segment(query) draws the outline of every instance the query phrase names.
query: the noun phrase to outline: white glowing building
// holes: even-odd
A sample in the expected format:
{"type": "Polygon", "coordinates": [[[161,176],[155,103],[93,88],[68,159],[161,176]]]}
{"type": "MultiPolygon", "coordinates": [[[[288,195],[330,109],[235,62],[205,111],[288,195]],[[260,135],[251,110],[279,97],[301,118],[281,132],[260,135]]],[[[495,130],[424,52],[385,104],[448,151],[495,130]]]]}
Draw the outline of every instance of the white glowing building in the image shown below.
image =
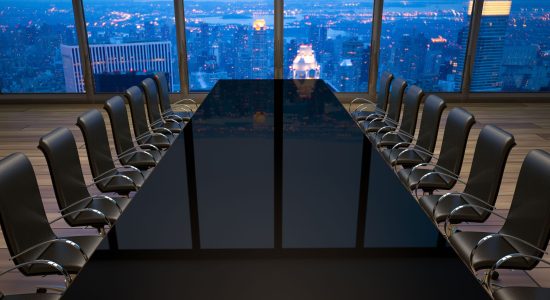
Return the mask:
{"type": "Polygon", "coordinates": [[[293,64],[291,68],[292,72],[292,79],[320,79],[320,65],[317,63],[313,49],[311,44],[306,44],[304,45],[300,45],[297,55],[293,60],[293,64]]]}

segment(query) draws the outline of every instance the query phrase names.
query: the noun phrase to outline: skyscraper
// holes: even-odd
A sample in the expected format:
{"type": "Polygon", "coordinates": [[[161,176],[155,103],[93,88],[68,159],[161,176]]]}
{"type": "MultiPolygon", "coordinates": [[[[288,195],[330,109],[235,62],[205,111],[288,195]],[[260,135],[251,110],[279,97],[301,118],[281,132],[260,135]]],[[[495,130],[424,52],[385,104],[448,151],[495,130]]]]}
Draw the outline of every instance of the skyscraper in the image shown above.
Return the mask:
{"type": "MultiPolygon", "coordinates": [[[[171,58],[171,42],[168,41],[164,42],[131,43],[119,44],[90,45],[90,57],[92,64],[92,72],[95,74],[109,74],[129,72],[164,72],[169,74],[170,78],[170,82],[173,82],[173,77],[171,58]]],[[[78,46],[73,46],[61,45],[61,51],[66,89],[67,92],[77,92],[79,93],[84,91],[84,81],[82,75],[82,68],[78,46]]]]}
{"type": "Polygon", "coordinates": [[[314,52],[311,44],[306,44],[304,45],[300,45],[298,52],[293,62],[292,69],[292,79],[318,79],[320,76],[320,67],[316,60],[314,52]]]}
{"type": "Polygon", "coordinates": [[[258,19],[253,22],[252,45],[252,52],[251,56],[252,70],[252,74],[253,78],[267,78],[268,74],[268,62],[267,33],[267,29],[266,24],[264,19],[258,19]]]}
{"type": "MultiPolygon", "coordinates": [[[[502,82],[500,74],[504,48],[504,44],[508,19],[511,9],[512,1],[492,0],[486,0],[483,5],[481,22],[477,41],[476,52],[472,74],[472,78],[470,86],[471,91],[479,92],[498,91],[502,90],[502,82]]],[[[467,37],[463,37],[460,41],[464,52],[466,48],[467,37]]],[[[471,16],[473,1],[469,2],[468,15],[471,16]]],[[[458,70],[461,74],[463,69],[463,64],[459,64],[458,70]]]]}

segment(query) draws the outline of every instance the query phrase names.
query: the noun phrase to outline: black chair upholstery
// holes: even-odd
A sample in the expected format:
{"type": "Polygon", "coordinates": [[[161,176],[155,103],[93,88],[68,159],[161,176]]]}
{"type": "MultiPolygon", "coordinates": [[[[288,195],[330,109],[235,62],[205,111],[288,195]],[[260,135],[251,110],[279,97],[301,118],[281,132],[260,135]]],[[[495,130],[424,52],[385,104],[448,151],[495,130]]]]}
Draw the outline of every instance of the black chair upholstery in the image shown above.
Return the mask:
{"type": "Polygon", "coordinates": [[[496,290],[493,294],[493,299],[496,300],[546,300],[550,299],[550,288],[532,287],[506,287],[496,290]]]}
{"type": "Polygon", "coordinates": [[[126,107],[123,98],[119,96],[115,96],[105,102],[104,108],[108,113],[112,130],[115,147],[120,162],[124,165],[131,165],[143,170],[156,166],[161,157],[161,152],[156,146],[149,144],[134,145],[131,134],[126,107]]]}
{"type": "MultiPolygon", "coordinates": [[[[465,184],[464,192],[458,192],[448,193],[444,195],[428,195],[424,196],[419,199],[419,204],[436,223],[443,222],[453,209],[461,205],[469,204],[473,204],[484,207],[492,210],[496,201],[508,155],[515,144],[513,135],[493,125],[487,125],[481,131],[475,149],[470,174],[468,180],[465,184]]],[[[484,222],[490,215],[488,211],[484,210],[480,210],[473,207],[471,208],[462,210],[453,216],[453,222],[484,222]]],[[[439,174],[445,176],[451,176],[446,173],[439,174]]]]}
{"type": "Polygon", "coordinates": [[[27,157],[21,153],[14,153],[0,160],[0,223],[10,256],[20,272],[27,276],[55,274],[61,274],[65,275],[66,280],[70,281],[66,274],[75,274],[79,272],[89,257],[101,242],[101,236],[73,236],[69,238],[57,237],[51,228],[45,213],[35,174],[31,164],[27,157]]]}
{"type": "MultiPolygon", "coordinates": [[[[73,135],[69,129],[65,128],[58,128],[40,138],[38,147],[43,153],[46,159],[54,189],[58,206],[62,214],[72,213],[71,212],[88,208],[96,209],[104,214],[107,218],[110,224],[114,223],[128,204],[130,199],[126,197],[119,197],[103,195],[91,195],[85,182],[81,167],[76,143],[73,135]]],[[[71,226],[90,226],[101,229],[106,225],[104,218],[94,213],[83,211],[80,213],[65,215],[64,220],[71,226]]]]}
{"type": "Polygon", "coordinates": [[[183,124],[179,122],[173,118],[169,117],[163,117],[160,110],[160,106],[159,93],[156,84],[152,78],[147,78],[141,82],[141,86],[144,92],[145,96],[148,116],[151,127],[155,128],[162,127],[167,129],[174,133],[180,133],[183,128],[183,124]]]}
{"type": "Polygon", "coordinates": [[[155,72],[154,79],[158,89],[160,98],[160,107],[163,117],[168,117],[173,118],[177,121],[189,121],[193,115],[193,111],[190,105],[198,107],[195,101],[191,99],[182,99],[172,104],[169,98],[169,84],[166,76],[164,72],[155,72]],[[173,106],[174,107],[182,111],[174,111],[173,106]]]}
{"type": "Polygon", "coordinates": [[[373,119],[369,120],[362,121],[361,124],[362,129],[366,132],[375,132],[383,127],[388,126],[397,126],[400,118],[401,113],[401,109],[404,93],[407,86],[407,82],[401,78],[397,78],[392,80],[391,89],[390,93],[387,114],[383,117],[377,117],[373,119]]]}
{"type": "Polygon", "coordinates": [[[424,163],[409,169],[403,169],[398,172],[399,177],[406,186],[412,189],[419,188],[430,193],[438,189],[451,189],[455,184],[457,180],[452,177],[458,177],[461,169],[468,136],[471,129],[475,122],[474,115],[461,108],[455,108],[450,111],[448,116],[439,157],[436,163],[424,163]],[[440,173],[446,173],[452,176],[444,176],[440,173]],[[421,167],[431,166],[433,168],[421,168],[421,167]],[[423,176],[429,173],[433,173],[428,176],[423,176]]]}
{"type": "Polygon", "coordinates": [[[475,208],[481,210],[485,210],[505,220],[504,224],[498,233],[482,232],[464,232],[449,233],[449,241],[461,258],[474,270],[487,269],[491,268],[504,256],[518,253],[524,256],[514,257],[499,265],[500,269],[518,269],[529,270],[535,267],[544,253],[550,238],[550,203],[548,195],[550,184],[550,154],[541,150],[532,150],[527,155],[521,167],[510,209],[506,218],[494,211],[478,205],[463,205],[455,209],[447,218],[445,223],[446,227],[453,218],[453,215],[463,209],[475,208]]]}
{"type": "Polygon", "coordinates": [[[127,195],[131,192],[139,189],[143,183],[147,173],[132,166],[115,167],[111,154],[106,128],[101,112],[97,108],[81,114],[77,119],[77,125],[83,134],[90,167],[97,187],[102,193],[111,192],[115,192],[122,195],[127,195]]]}
{"type": "Polygon", "coordinates": [[[425,101],[418,136],[416,143],[406,142],[401,142],[393,146],[392,149],[384,149],[382,152],[383,157],[393,166],[401,165],[406,168],[411,168],[420,163],[427,163],[431,161],[431,155],[434,151],[438,135],[440,122],[442,113],[446,106],[444,100],[439,97],[434,95],[429,95],[425,101]]]}
{"type": "Polygon", "coordinates": [[[410,142],[414,137],[420,104],[424,94],[423,90],[419,87],[413,85],[408,88],[405,94],[403,102],[403,117],[398,129],[394,125],[381,128],[376,132],[372,132],[368,134],[369,137],[374,144],[379,147],[392,147],[401,142],[410,142]]]}
{"type": "Polygon", "coordinates": [[[161,149],[165,149],[169,147],[175,138],[172,132],[164,128],[151,128],[148,123],[145,108],[145,97],[140,87],[133,86],[125,91],[125,97],[127,98],[130,109],[134,132],[137,144],[151,144],[161,149]]]}
{"type": "Polygon", "coordinates": [[[369,111],[369,105],[373,105],[374,103],[368,99],[362,98],[356,98],[351,101],[348,110],[351,110],[351,106],[353,103],[360,102],[361,103],[351,114],[356,121],[360,121],[369,120],[376,117],[384,116],[386,112],[388,104],[388,97],[390,93],[390,89],[391,83],[393,79],[393,74],[389,72],[384,71],[381,76],[379,84],[379,91],[376,97],[376,102],[374,110],[370,109],[369,111]]]}

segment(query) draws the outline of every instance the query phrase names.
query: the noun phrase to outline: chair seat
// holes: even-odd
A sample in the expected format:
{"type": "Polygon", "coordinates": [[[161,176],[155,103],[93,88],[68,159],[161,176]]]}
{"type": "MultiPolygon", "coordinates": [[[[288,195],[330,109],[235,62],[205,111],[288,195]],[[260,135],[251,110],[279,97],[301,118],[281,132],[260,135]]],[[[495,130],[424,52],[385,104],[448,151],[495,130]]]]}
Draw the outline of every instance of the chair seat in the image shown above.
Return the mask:
{"type": "Polygon", "coordinates": [[[157,128],[165,128],[169,130],[173,133],[178,133],[182,132],[184,125],[183,123],[177,122],[167,121],[169,122],[165,122],[161,125],[157,126],[154,127],[157,128]]]}
{"type": "MultiPolygon", "coordinates": [[[[446,218],[451,212],[454,209],[461,205],[472,204],[477,204],[473,201],[468,201],[468,196],[453,195],[449,195],[438,204],[435,213],[435,217],[436,222],[444,222],[446,218]]],[[[473,208],[468,207],[460,210],[454,214],[451,223],[470,222],[483,222],[488,216],[488,214],[481,214],[473,208]]],[[[434,208],[437,202],[443,195],[425,195],[419,199],[419,204],[430,217],[434,218],[432,214],[434,208]]]]}
{"type": "MultiPolygon", "coordinates": [[[[112,225],[117,220],[120,215],[118,208],[109,201],[105,199],[96,198],[74,209],[88,208],[92,208],[98,210],[104,214],[112,225]]],[[[70,218],[66,218],[67,222],[71,226],[83,226],[102,227],[105,225],[105,221],[102,217],[95,213],[89,212],[82,212],[75,215],[75,217],[70,218]]],[[[130,202],[130,198],[126,197],[110,197],[115,200],[121,209],[124,210],[130,202]]]]}
{"type": "Polygon", "coordinates": [[[424,153],[416,151],[407,151],[400,155],[398,160],[397,158],[400,152],[405,149],[394,149],[393,151],[390,149],[386,149],[382,151],[383,158],[393,165],[401,165],[405,168],[410,168],[421,163],[426,163],[430,161],[431,157],[424,153]]]}
{"type": "Polygon", "coordinates": [[[383,127],[388,126],[394,126],[394,125],[388,122],[382,120],[372,121],[366,120],[361,123],[361,125],[362,129],[366,132],[368,133],[371,132],[375,132],[379,130],[383,127]]]}
{"type": "MultiPolygon", "coordinates": [[[[492,267],[498,260],[506,255],[519,252],[517,248],[505,238],[497,237],[488,240],[477,249],[473,259],[473,266],[475,270],[488,269],[492,267]]],[[[492,233],[490,232],[457,232],[450,237],[449,241],[459,255],[465,262],[469,262],[469,258],[472,251],[481,239],[492,233]]],[[[523,258],[514,258],[505,262],[500,268],[525,269],[529,269],[532,263],[523,258]]]]}
{"type": "Polygon", "coordinates": [[[365,111],[367,110],[362,111],[358,110],[360,111],[353,111],[351,114],[354,120],[358,122],[360,121],[371,120],[375,118],[376,117],[381,117],[381,115],[372,111],[365,111]]]}
{"type": "MultiPolygon", "coordinates": [[[[432,174],[427,177],[423,179],[421,183],[418,186],[418,188],[423,190],[429,192],[439,189],[450,189],[454,184],[455,180],[449,180],[438,174],[432,174]]],[[[433,171],[432,169],[417,169],[411,173],[412,169],[403,169],[398,172],[398,175],[402,182],[411,189],[415,188],[422,177],[423,176],[433,171]]]]}
{"type": "Polygon", "coordinates": [[[0,299],[5,300],[57,300],[61,298],[61,295],[57,294],[45,293],[35,293],[33,294],[21,294],[7,295],[3,295],[0,299]]]}
{"type": "Polygon", "coordinates": [[[550,299],[550,288],[530,287],[505,287],[497,290],[493,293],[494,300],[545,300],[550,299]]]}
{"type": "MultiPolygon", "coordinates": [[[[377,134],[374,138],[373,140],[376,146],[390,148],[401,142],[410,142],[411,139],[397,134],[391,134],[384,136],[385,132],[384,134],[377,134]],[[382,139],[383,136],[384,138],[382,139]]],[[[398,152],[401,152],[396,150],[395,152],[400,153],[398,152]]]]}
{"type": "Polygon", "coordinates": [[[142,144],[151,144],[155,146],[160,149],[168,149],[175,138],[176,137],[169,134],[165,134],[163,133],[166,137],[159,135],[152,135],[139,141],[141,145],[142,144]]]}
{"type": "Polygon", "coordinates": [[[182,120],[186,122],[190,121],[190,120],[193,115],[193,113],[189,111],[172,111],[167,114],[169,115],[175,115],[182,119],[182,120]]]}
{"type": "MultiPolygon", "coordinates": [[[[127,194],[133,191],[136,191],[136,188],[133,183],[122,177],[115,177],[100,183],[97,185],[101,192],[106,193],[113,192],[121,194],[127,194]]],[[[112,173],[111,175],[123,175],[128,177],[133,180],[133,181],[139,190],[144,182],[144,178],[146,178],[149,173],[149,170],[147,170],[140,172],[133,170],[123,170],[116,173],[112,173]]]]}
{"type": "Polygon", "coordinates": [[[152,157],[142,152],[137,152],[127,157],[123,160],[123,164],[127,165],[131,165],[139,169],[145,170],[152,167],[156,166],[156,162],[160,161],[161,155],[158,151],[146,151],[154,157],[152,157]]]}
{"type": "MultiPolygon", "coordinates": [[[[65,243],[58,242],[39,247],[25,255],[25,261],[30,260],[44,259],[53,261],[64,267],[70,274],[77,274],[86,262],[82,254],[77,250],[71,246],[65,243]]],[[[98,236],[73,236],[69,237],[63,237],[77,243],[89,258],[102,241],[102,237],[98,236]]],[[[20,268],[25,275],[34,275],[57,274],[57,270],[54,269],[43,264],[35,264],[28,267],[20,268]]]]}

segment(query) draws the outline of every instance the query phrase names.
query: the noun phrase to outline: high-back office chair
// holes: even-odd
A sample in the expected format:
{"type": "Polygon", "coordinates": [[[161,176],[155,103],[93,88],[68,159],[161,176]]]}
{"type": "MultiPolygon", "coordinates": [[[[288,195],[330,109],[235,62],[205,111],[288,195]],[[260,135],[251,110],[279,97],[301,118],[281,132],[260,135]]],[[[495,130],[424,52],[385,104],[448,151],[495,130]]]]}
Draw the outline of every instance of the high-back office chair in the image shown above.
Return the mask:
{"type": "Polygon", "coordinates": [[[442,112],[446,107],[444,100],[439,97],[434,95],[430,95],[425,99],[418,137],[417,139],[409,142],[400,142],[396,144],[390,149],[384,149],[382,152],[384,158],[394,167],[401,165],[406,168],[411,168],[417,164],[430,162],[437,140],[442,112]]]}
{"type": "MultiPolygon", "coordinates": [[[[442,172],[438,174],[444,177],[451,177],[465,184],[464,192],[452,192],[441,195],[425,195],[418,200],[420,205],[436,223],[443,222],[453,209],[459,206],[469,204],[473,204],[487,208],[490,210],[494,208],[508,156],[515,143],[513,135],[493,125],[487,125],[481,130],[476,145],[469,177],[466,183],[455,176],[442,172]]],[[[461,210],[453,216],[453,222],[484,222],[490,215],[488,211],[484,210],[479,210],[473,207],[461,210]]]]}
{"type": "MultiPolygon", "coordinates": [[[[45,156],[53,185],[58,206],[61,212],[67,213],[85,208],[89,208],[97,210],[103,213],[111,224],[113,224],[128,204],[130,199],[126,197],[120,197],[104,195],[91,195],[88,190],[88,187],[94,184],[86,185],[81,167],[76,143],[73,135],[69,129],[65,128],[58,128],[40,138],[38,147],[45,156]]],[[[101,232],[105,225],[105,219],[101,216],[87,212],[77,214],[71,214],[64,217],[65,221],[71,226],[91,226],[96,228],[101,232]]]]}
{"type": "Polygon", "coordinates": [[[169,148],[175,137],[174,134],[169,130],[161,127],[155,128],[150,127],[148,123],[145,108],[145,97],[140,87],[133,86],[125,91],[125,96],[127,99],[130,107],[131,115],[135,138],[138,144],[151,144],[161,149],[169,148]]]}
{"type": "Polygon", "coordinates": [[[455,177],[458,177],[460,173],[469,133],[475,122],[475,118],[472,114],[461,108],[454,108],[449,113],[446,124],[439,159],[429,153],[425,153],[437,159],[437,163],[421,163],[409,169],[403,169],[398,172],[399,177],[406,186],[412,189],[421,189],[426,192],[430,193],[437,189],[450,189],[455,185],[456,181],[455,177]],[[443,176],[439,173],[446,173],[452,176],[443,176]],[[428,169],[421,167],[433,167],[428,169]],[[427,176],[423,176],[429,173],[431,173],[427,176]]]}
{"type": "Polygon", "coordinates": [[[178,100],[174,103],[171,103],[169,97],[169,90],[168,81],[164,72],[156,72],[154,76],[155,81],[159,92],[160,102],[160,107],[163,117],[170,117],[175,119],[180,122],[183,121],[189,121],[193,114],[193,110],[191,106],[194,106],[196,110],[198,108],[198,104],[192,99],[187,98],[178,100]],[[175,108],[180,111],[174,111],[174,107],[175,108]]]}
{"type": "Polygon", "coordinates": [[[521,167],[510,209],[506,218],[493,210],[482,205],[469,204],[457,207],[446,217],[445,228],[453,219],[454,215],[465,209],[475,208],[479,210],[484,210],[500,218],[505,219],[505,223],[497,233],[464,231],[454,233],[449,230],[449,241],[459,255],[470,267],[474,271],[492,268],[502,257],[518,252],[522,255],[512,257],[499,265],[499,269],[516,269],[529,270],[535,267],[544,254],[550,238],[550,203],[549,199],[550,177],[550,154],[542,150],[532,150],[527,155],[521,167]]]}
{"type": "Polygon", "coordinates": [[[388,104],[388,97],[390,93],[390,86],[393,79],[393,74],[389,72],[384,71],[381,76],[379,84],[379,91],[376,96],[376,103],[374,103],[370,100],[365,98],[356,98],[351,101],[349,105],[348,111],[351,111],[351,107],[353,103],[361,103],[351,114],[352,116],[357,122],[362,121],[376,117],[385,116],[388,104]],[[375,105],[374,110],[368,108],[372,105],[375,105]]]}
{"type": "Polygon", "coordinates": [[[156,166],[161,157],[161,153],[158,147],[151,144],[147,144],[135,145],[132,139],[125,102],[121,96],[114,96],[105,102],[104,107],[108,114],[109,115],[115,148],[118,157],[123,165],[131,165],[143,170],[156,166]]]}
{"type": "Polygon", "coordinates": [[[144,92],[146,101],[147,111],[148,116],[151,127],[155,128],[162,127],[167,129],[174,133],[180,133],[183,129],[183,123],[178,121],[171,117],[163,117],[160,111],[159,95],[156,83],[151,78],[147,78],[141,82],[141,86],[144,92]]]}
{"type": "Polygon", "coordinates": [[[372,142],[378,147],[391,147],[400,142],[409,142],[413,140],[416,129],[419,109],[421,101],[424,95],[423,91],[420,87],[413,85],[408,88],[405,94],[403,102],[403,116],[398,128],[395,126],[391,126],[383,127],[376,132],[369,133],[368,135],[372,142]]]}
{"type": "Polygon", "coordinates": [[[375,132],[386,126],[392,126],[396,127],[398,125],[401,113],[401,109],[404,92],[407,86],[407,84],[405,80],[401,78],[397,78],[392,80],[391,88],[388,107],[387,112],[384,117],[380,116],[370,120],[365,120],[361,122],[362,129],[366,132],[375,132]]]}
{"type": "MultiPolygon", "coordinates": [[[[101,236],[72,236],[67,238],[57,237],[50,227],[43,205],[33,167],[27,157],[21,153],[14,153],[0,160],[0,223],[10,256],[20,272],[26,276],[40,276],[54,274],[60,274],[65,276],[66,284],[70,283],[70,274],[77,274],[101,241],[101,236]]],[[[84,208],[80,210],[69,212],[75,214],[89,212],[103,215],[99,211],[88,208],[84,208]]],[[[52,223],[60,219],[62,217],[55,219],[52,223]]]]}
{"type": "Polygon", "coordinates": [[[104,121],[100,111],[95,108],[82,114],[78,117],[76,125],[80,128],[84,138],[88,158],[91,170],[98,189],[103,193],[114,192],[123,195],[127,195],[131,192],[139,189],[145,180],[145,176],[140,170],[135,167],[126,165],[116,167],[112,158],[106,129],[104,121]]]}

